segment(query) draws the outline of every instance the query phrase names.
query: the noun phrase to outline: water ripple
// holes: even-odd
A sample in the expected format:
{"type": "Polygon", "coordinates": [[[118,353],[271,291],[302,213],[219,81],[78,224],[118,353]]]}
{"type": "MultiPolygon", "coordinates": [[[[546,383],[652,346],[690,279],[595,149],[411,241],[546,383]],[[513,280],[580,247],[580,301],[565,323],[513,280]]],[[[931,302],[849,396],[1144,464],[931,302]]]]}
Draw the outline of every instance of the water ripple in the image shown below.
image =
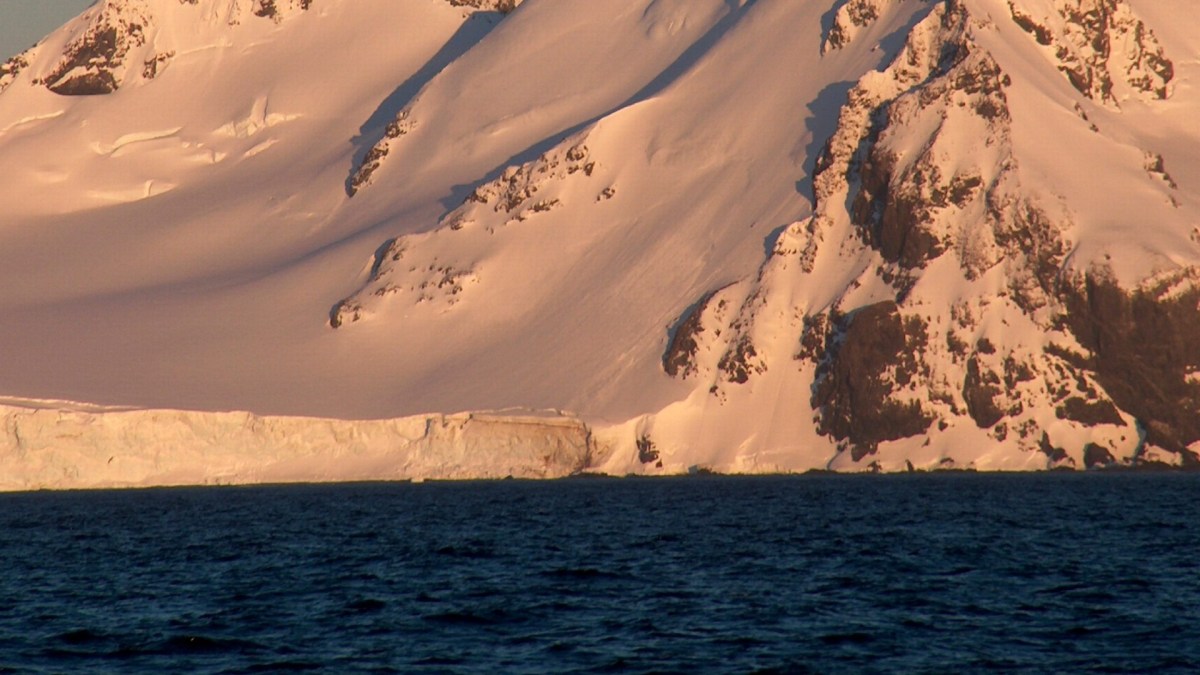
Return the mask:
{"type": "Polygon", "coordinates": [[[1195,497],[1200,477],[1188,475],[1050,475],[1029,476],[935,475],[876,477],[831,476],[318,486],[0,495],[0,670],[249,673],[318,670],[388,672],[959,672],[1011,670],[1026,672],[1193,672],[1200,666],[1200,562],[1194,552],[1200,529],[1195,497]]]}

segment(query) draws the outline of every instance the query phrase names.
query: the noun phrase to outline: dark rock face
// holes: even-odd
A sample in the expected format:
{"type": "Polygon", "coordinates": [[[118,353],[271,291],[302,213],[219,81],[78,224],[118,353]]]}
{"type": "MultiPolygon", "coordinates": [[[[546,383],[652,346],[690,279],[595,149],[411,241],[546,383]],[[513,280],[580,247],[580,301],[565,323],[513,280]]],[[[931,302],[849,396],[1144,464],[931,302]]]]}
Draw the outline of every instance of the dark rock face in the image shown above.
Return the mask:
{"type": "Polygon", "coordinates": [[[825,355],[824,349],[829,327],[828,317],[824,313],[805,317],[799,348],[794,356],[798,360],[803,359],[819,364],[825,355]]]}
{"type": "Polygon", "coordinates": [[[256,16],[265,17],[274,17],[277,15],[278,11],[273,0],[258,0],[253,11],[256,16]]]}
{"type": "Polygon", "coordinates": [[[855,201],[852,213],[853,221],[866,229],[870,241],[875,245],[886,260],[899,263],[906,268],[918,267],[943,253],[944,249],[937,237],[922,227],[929,221],[929,211],[932,204],[922,199],[920,193],[926,182],[926,175],[919,172],[913,176],[895,176],[895,159],[884,151],[875,150],[864,164],[860,176],[863,186],[855,201]],[[892,189],[893,180],[901,185],[907,183],[913,186],[913,190],[892,189]]]}
{"type": "Polygon", "coordinates": [[[1109,467],[1116,464],[1116,460],[1108,450],[1094,443],[1090,443],[1085,446],[1083,456],[1085,468],[1089,469],[1109,467]]]}
{"type": "Polygon", "coordinates": [[[111,72],[103,71],[96,73],[89,73],[70,78],[49,88],[55,93],[66,96],[84,96],[108,94],[116,90],[118,85],[111,72]]]}
{"type": "Polygon", "coordinates": [[[1123,290],[1112,281],[1096,274],[1087,274],[1082,281],[1064,288],[1065,320],[1080,343],[1092,353],[1096,377],[1117,406],[1138,418],[1146,428],[1148,442],[1181,454],[1191,464],[1197,458],[1184,447],[1200,439],[1200,385],[1187,377],[1200,367],[1200,290],[1194,282],[1200,271],[1190,270],[1146,288],[1133,291],[1123,290]]]}
{"type": "Polygon", "coordinates": [[[636,443],[639,461],[643,464],[657,463],[657,466],[661,467],[660,453],[656,448],[655,443],[646,435],[640,435],[636,443]]]}
{"type": "Polygon", "coordinates": [[[1095,426],[1103,424],[1120,425],[1123,421],[1116,406],[1108,400],[1091,400],[1077,396],[1066,399],[1056,410],[1058,417],[1078,422],[1086,426],[1095,426]]]}
{"type": "Polygon", "coordinates": [[[970,113],[989,122],[994,137],[983,140],[990,146],[1006,135],[1010,115],[1004,89],[1011,81],[988,54],[976,51],[967,41],[947,43],[939,61],[924,83],[876,111],[874,125],[867,139],[867,151],[858,172],[859,188],[850,208],[851,221],[862,229],[866,241],[880,252],[884,259],[910,270],[920,268],[953,247],[957,236],[936,223],[941,212],[966,209],[972,201],[984,198],[994,182],[971,167],[948,176],[939,165],[936,149],[941,129],[933,131],[918,157],[901,159],[887,142],[890,132],[903,137],[912,133],[906,127],[914,118],[941,107],[949,100],[955,101],[957,112],[946,112],[942,115],[970,113]]]}
{"type": "Polygon", "coordinates": [[[1115,105],[1117,97],[1114,89],[1119,82],[1150,99],[1166,99],[1169,94],[1169,85],[1175,74],[1174,64],[1165,54],[1154,34],[1132,11],[1124,0],[1066,0],[1055,5],[1057,17],[1036,18],[1018,9],[1013,2],[1008,2],[1012,21],[1052,53],[1056,67],[1074,88],[1086,97],[1104,103],[1115,105]]]}
{"type": "Polygon", "coordinates": [[[168,52],[157,54],[150,58],[144,61],[142,75],[144,79],[149,80],[154,79],[161,71],[164,66],[176,55],[173,50],[168,52]]]}
{"type": "Polygon", "coordinates": [[[520,5],[522,0],[448,0],[450,5],[455,6],[495,11],[505,14],[511,13],[520,5]]]}
{"type": "Polygon", "coordinates": [[[1024,13],[1010,2],[1009,6],[1012,20],[1023,30],[1035,36],[1038,43],[1044,46],[1048,46],[1052,44],[1054,39],[1053,34],[1049,27],[1039,23],[1029,15],[1024,13]]]}
{"type": "Polygon", "coordinates": [[[1070,249],[1064,240],[1058,227],[1037,207],[1026,202],[1007,208],[999,196],[989,196],[988,207],[990,217],[994,219],[996,226],[993,231],[996,242],[1012,255],[1022,256],[1025,262],[1024,269],[1014,275],[1010,282],[1013,300],[1026,312],[1031,312],[1046,305],[1048,301],[1058,293],[1060,271],[1070,249]],[[1006,210],[1010,215],[1005,218],[1006,210]]]}
{"type": "Polygon", "coordinates": [[[827,34],[822,49],[827,52],[843,48],[852,41],[854,33],[859,29],[868,26],[878,18],[878,9],[874,0],[850,0],[836,13],[834,21],[827,34]]]}
{"type": "Polygon", "coordinates": [[[1043,431],[1039,444],[1039,450],[1045,454],[1051,464],[1056,464],[1071,461],[1065,450],[1060,447],[1053,446],[1047,433],[1043,431]]]}
{"type": "Polygon", "coordinates": [[[20,75],[23,70],[29,66],[29,62],[25,54],[19,54],[10,58],[3,63],[0,63],[0,94],[20,75]]]}
{"type": "Polygon", "coordinates": [[[63,58],[55,69],[43,80],[49,90],[60,95],[72,96],[109,94],[120,86],[113,72],[121,63],[130,46],[143,44],[142,25],[130,24],[123,33],[119,27],[102,23],[68,46],[63,58]]]}
{"type": "Polygon", "coordinates": [[[702,319],[708,304],[712,300],[714,293],[709,293],[701,299],[677,328],[663,357],[663,367],[665,372],[672,377],[686,377],[696,371],[695,357],[699,346],[698,339],[700,334],[704,332],[702,319]]]}
{"type": "MultiPolygon", "coordinates": [[[[281,14],[277,4],[276,0],[256,0],[253,12],[256,16],[267,18],[278,19],[281,14]]],[[[312,0],[298,0],[298,2],[293,2],[294,6],[298,6],[302,10],[306,10],[310,7],[312,0]]]]}
{"type": "Polygon", "coordinates": [[[749,381],[751,373],[761,372],[761,367],[755,364],[755,359],[758,354],[752,342],[748,336],[743,335],[722,357],[718,365],[718,369],[726,374],[729,382],[743,384],[749,381]]]}
{"type": "Polygon", "coordinates": [[[410,110],[405,109],[398,114],[397,118],[388,123],[385,129],[384,139],[372,146],[365,156],[360,167],[355,172],[348,182],[346,188],[348,196],[353,197],[361,189],[370,182],[372,176],[380,167],[390,151],[389,142],[407,134],[416,126],[410,119],[410,110]]]}
{"type": "Polygon", "coordinates": [[[850,440],[856,460],[873,452],[879,442],[911,437],[925,432],[933,421],[917,401],[897,401],[892,395],[911,383],[921,368],[918,356],[927,342],[925,327],[919,319],[901,317],[895,302],[887,301],[865,307],[840,319],[825,348],[830,358],[820,368],[812,405],[821,410],[820,431],[839,440],[850,440]]]}
{"type": "MultiPolygon", "coordinates": [[[[167,62],[176,55],[174,51],[137,53],[148,41],[147,35],[154,35],[155,17],[149,5],[142,0],[108,0],[98,4],[100,10],[86,31],[67,45],[61,57],[50,73],[36,82],[57,94],[67,96],[86,96],[110,94],[118,90],[128,77],[136,77],[137,71],[127,72],[130,60],[136,57],[142,79],[150,80],[156,77],[167,62]]],[[[280,21],[285,12],[282,8],[308,10],[313,0],[255,0],[250,10],[255,15],[280,21]]],[[[199,0],[178,0],[183,5],[197,5],[199,0]]],[[[5,73],[0,69],[0,91],[5,86],[5,73]]]]}
{"type": "Polygon", "coordinates": [[[982,368],[977,357],[972,357],[967,363],[967,374],[963,387],[963,397],[970,415],[980,428],[991,428],[1006,415],[996,402],[1003,392],[1000,387],[1001,379],[997,374],[982,368]]]}

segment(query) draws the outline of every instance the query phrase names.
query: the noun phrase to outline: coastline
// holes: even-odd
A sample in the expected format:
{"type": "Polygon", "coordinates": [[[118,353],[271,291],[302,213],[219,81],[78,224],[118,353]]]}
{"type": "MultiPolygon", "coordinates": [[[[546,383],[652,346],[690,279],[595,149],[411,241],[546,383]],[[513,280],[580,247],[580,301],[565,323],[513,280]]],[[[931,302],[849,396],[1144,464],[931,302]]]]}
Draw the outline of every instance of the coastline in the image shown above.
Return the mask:
{"type": "Polygon", "coordinates": [[[645,437],[636,434],[639,419],[618,425],[594,425],[570,413],[556,410],[512,410],[433,414],[378,420],[346,420],[310,417],[262,416],[243,411],[221,412],[118,408],[84,403],[5,398],[0,404],[0,492],[204,486],[586,478],[655,477],[698,475],[757,475],[947,473],[1024,473],[1042,471],[1186,471],[1194,467],[1175,465],[1141,454],[1128,461],[1085,467],[1051,466],[1035,457],[1006,458],[984,466],[946,462],[839,465],[816,448],[811,456],[796,455],[793,465],[758,464],[734,451],[721,463],[687,463],[686,453],[654,449],[648,457],[645,437]]]}

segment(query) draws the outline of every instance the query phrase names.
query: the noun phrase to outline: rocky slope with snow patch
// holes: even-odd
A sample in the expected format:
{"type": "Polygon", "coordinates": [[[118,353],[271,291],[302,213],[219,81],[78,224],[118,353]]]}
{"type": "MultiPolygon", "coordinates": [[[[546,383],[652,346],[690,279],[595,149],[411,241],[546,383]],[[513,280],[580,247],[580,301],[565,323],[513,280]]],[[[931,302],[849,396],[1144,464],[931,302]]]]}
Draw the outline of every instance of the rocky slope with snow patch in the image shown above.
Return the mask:
{"type": "MultiPolygon", "coordinates": [[[[0,375],[0,393],[138,406],[384,420],[462,410],[563,408],[577,411],[606,449],[573,468],[612,472],[988,469],[1019,470],[1197,464],[1200,451],[1200,216],[1200,137],[1193,125],[1200,48],[1178,3],[1137,0],[852,0],[818,3],[641,0],[466,2],[462,0],[105,0],[0,70],[0,164],[18,168],[0,194],[9,209],[0,219],[0,345],[16,358],[0,375]]],[[[252,442],[230,454],[275,456],[252,442]]]]}
{"type": "Polygon", "coordinates": [[[175,32],[181,29],[204,30],[215,24],[235,25],[251,17],[269,18],[279,21],[293,13],[308,9],[311,0],[229,0],[201,3],[197,0],[101,0],[45,43],[9,60],[5,67],[10,83],[34,61],[40,66],[27,78],[30,85],[43,86],[57,94],[68,96],[109,94],[128,84],[153,79],[177,55],[177,46],[184,43],[175,32]]]}
{"type": "MultiPolygon", "coordinates": [[[[994,455],[1003,447],[1011,458],[1029,457],[1031,465],[1084,467],[1145,462],[1196,465],[1196,391],[1188,376],[1197,366],[1196,252],[1193,246],[1149,257],[1131,283],[1118,281],[1108,261],[1121,250],[1086,260],[1071,238],[1082,236],[1067,203],[1023,174],[1013,138],[1029,120],[1015,119],[1007,98],[1013,79],[988,49],[991,18],[975,18],[970,2],[940,2],[914,30],[888,69],[866,75],[852,91],[814,175],[815,215],[785,229],[735,313],[707,298],[676,336],[666,360],[669,374],[705,373],[716,397],[776,368],[794,369],[813,380],[811,403],[819,430],[839,443],[835,465],[893,469],[908,466],[976,466],[963,440],[965,427],[994,455]],[[829,276],[850,281],[822,295],[808,291],[829,276]],[[701,344],[719,359],[702,369],[695,361],[701,344]],[[770,358],[792,345],[791,363],[770,358]]],[[[1131,30],[1129,8],[1118,4],[1101,10],[1062,12],[1061,36],[1087,31],[1095,45],[1115,43],[1134,32],[1140,56],[1124,65],[1129,84],[1148,81],[1135,68],[1149,61],[1159,84],[1123,90],[1129,94],[1165,98],[1169,69],[1159,47],[1151,60],[1140,57],[1154,37],[1140,22],[1131,30]]],[[[1088,80],[1103,80],[1101,96],[1081,83],[1074,50],[1062,49],[1059,67],[1082,95],[1114,103],[1109,73],[1088,80]]],[[[1030,27],[1015,7],[1011,16],[1026,31],[1030,27]]],[[[1142,223],[1124,223],[1132,240],[1142,223]]],[[[1095,135],[1092,145],[1110,145],[1112,140],[1095,135]]]]}

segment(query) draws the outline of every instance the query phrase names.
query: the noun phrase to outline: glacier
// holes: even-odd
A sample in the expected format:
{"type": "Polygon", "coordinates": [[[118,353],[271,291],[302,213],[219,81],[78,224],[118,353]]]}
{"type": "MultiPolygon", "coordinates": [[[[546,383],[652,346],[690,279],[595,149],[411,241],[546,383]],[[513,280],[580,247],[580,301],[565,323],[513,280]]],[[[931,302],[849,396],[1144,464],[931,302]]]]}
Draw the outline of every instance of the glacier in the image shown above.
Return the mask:
{"type": "Polygon", "coordinates": [[[191,485],[235,485],[267,483],[447,479],[556,478],[579,474],[603,458],[602,449],[585,423],[556,411],[509,411],[362,421],[261,416],[243,412],[207,412],[160,410],[116,410],[65,402],[24,402],[0,405],[3,432],[0,436],[0,490],[71,489],[191,485]]]}

